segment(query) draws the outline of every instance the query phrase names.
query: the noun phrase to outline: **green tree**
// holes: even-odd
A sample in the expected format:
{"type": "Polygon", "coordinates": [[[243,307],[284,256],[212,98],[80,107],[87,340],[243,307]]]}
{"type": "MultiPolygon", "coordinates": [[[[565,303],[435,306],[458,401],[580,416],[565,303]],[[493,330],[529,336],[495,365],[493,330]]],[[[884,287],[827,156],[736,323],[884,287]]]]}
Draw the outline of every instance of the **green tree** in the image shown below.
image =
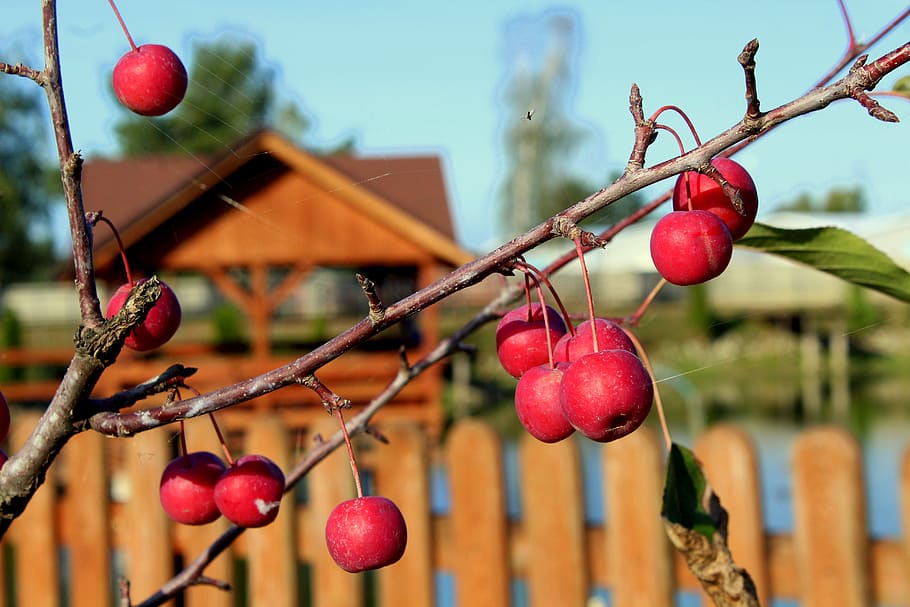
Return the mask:
{"type": "Polygon", "coordinates": [[[50,224],[50,206],[60,187],[59,178],[46,155],[47,131],[45,127],[47,119],[40,91],[33,83],[4,76],[0,81],[0,218],[0,289],[12,282],[47,277],[54,260],[50,224]]]}
{"type": "Polygon", "coordinates": [[[779,210],[804,212],[853,213],[866,211],[866,202],[865,197],[860,187],[841,187],[829,190],[824,196],[817,198],[805,193],[800,194],[793,200],[780,206],[779,210]]]}
{"type": "MultiPolygon", "coordinates": [[[[574,174],[570,161],[579,151],[585,137],[583,130],[572,123],[568,116],[569,95],[574,81],[573,62],[578,36],[575,18],[570,13],[548,13],[537,19],[517,19],[507,24],[507,43],[514,56],[504,95],[508,117],[504,139],[504,147],[508,160],[507,173],[501,194],[502,227],[511,233],[524,230],[582,199],[614,179],[616,175],[603,182],[574,174]],[[535,50],[539,45],[525,45],[526,38],[546,35],[549,43],[547,53],[535,58],[535,50]]],[[[588,223],[605,225],[625,216],[642,202],[638,196],[614,204],[588,219],[588,223]]]]}
{"type": "Polygon", "coordinates": [[[196,44],[188,71],[190,81],[186,97],[173,112],[158,118],[146,118],[126,112],[114,128],[124,155],[158,154],[171,152],[210,153],[226,149],[235,141],[267,125],[280,130],[293,139],[299,139],[309,126],[309,121],[295,104],[279,102],[274,88],[275,70],[265,64],[256,43],[226,36],[213,41],[196,44]]]}
{"type": "Polygon", "coordinates": [[[504,142],[509,164],[502,195],[504,228],[511,232],[520,231],[578,200],[577,196],[587,189],[580,179],[569,175],[566,159],[582,137],[581,131],[572,125],[566,115],[566,93],[572,80],[571,57],[577,36],[575,21],[567,15],[556,14],[545,17],[544,24],[515,21],[506,26],[518,40],[529,28],[534,35],[545,29],[550,41],[549,51],[536,67],[524,46],[515,48],[517,68],[513,69],[505,91],[505,105],[510,117],[506,129],[504,142]]]}

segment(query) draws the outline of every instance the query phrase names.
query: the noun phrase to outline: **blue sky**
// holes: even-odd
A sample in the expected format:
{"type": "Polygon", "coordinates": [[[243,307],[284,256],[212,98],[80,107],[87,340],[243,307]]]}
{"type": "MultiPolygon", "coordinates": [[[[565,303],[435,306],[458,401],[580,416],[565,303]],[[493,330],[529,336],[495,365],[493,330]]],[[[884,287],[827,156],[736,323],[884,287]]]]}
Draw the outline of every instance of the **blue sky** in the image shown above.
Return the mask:
{"type": "MultiPolygon", "coordinates": [[[[433,153],[443,156],[460,240],[475,251],[496,245],[505,235],[496,233],[495,199],[505,168],[501,142],[506,116],[501,97],[508,66],[505,25],[518,32],[531,57],[545,44],[540,16],[557,9],[573,14],[581,30],[569,107],[572,119],[588,133],[576,171],[596,181],[624,166],[633,137],[627,99],[632,81],[641,86],[646,114],[667,103],[685,108],[704,140],[739,121],[744,108],[742,74],[736,58],[745,43],[756,36],[762,45],[758,55],[759,96],[765,109],[784,103],[804,91],[841,56],[846,38],[835,1],[769,0],[759,5],[737,2],[618,2],[602,0],[560,5],[525,0],[443,3],[416,1],[309,3],[278,0],[202,2],[159,0],[153,3],[123,0],[119,6],[137,43],[166,43],[188,61],[193,40],[211,40],[224,31],[244,33],[259,43],[265,59],[276,69],[280,94],[299,103],[314,122],[312,142],[327,145],[354,134],[362,154],[433,153]]],[[[903,211],[909,199],[906,162],[910,101],[885,101],[906,123],[888,126],[870,119],[857,104],[842,102],[820,113],[784,126],[739,156],[758,184],[762,213],[804,191],[821,192],[838,185],[862,185],[874,213],[903,211]]],[[[108,94],[107,74],[128,46],[107,1],[60,2],[59,17],[64,83],[76,147],[88,155],[114,153],[112,126],[120,110],[108,94]]],[[[40,3],[20,1],[4,8],[0,38],[40,57],[40,3]]],[[[905,0],[882,0],[866,3],[848,2],[859,38],[868,36],[906,7],[905,0]]],[[[910,39],[910,25],[905,23],[871,52],[884,52],[910,39]]],[[[676,153],[665,138],[649,152],[652,163],[676,153]]],[[[14,63],[18,55],[1,58],[14,63]]]]}

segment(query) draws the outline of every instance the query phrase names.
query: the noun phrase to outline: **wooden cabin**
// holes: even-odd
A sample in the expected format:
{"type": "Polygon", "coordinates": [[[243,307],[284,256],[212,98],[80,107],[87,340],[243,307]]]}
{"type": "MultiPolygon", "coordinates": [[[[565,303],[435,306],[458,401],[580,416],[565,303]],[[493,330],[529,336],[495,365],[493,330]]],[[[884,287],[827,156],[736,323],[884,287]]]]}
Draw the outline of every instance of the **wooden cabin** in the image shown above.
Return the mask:
{"type": "MultiPolygon", "coordinates": [[[[125,349],[118,363],[105,372],[96,392],[108,394],[146,380],[176,362],[199,369],[187,383],[203,392],[264,372],[297,358],[318,343],[309,343],[290,327],[308,325],[281,311],[290,301],[308,289],[311,306],[328,311],[308,310],[324,327],[332,325],[332,314],[348,314],[354,323],[367,315],[367,302],[354,278],[357,271],[377,283],[382,300],[390,302],[432,282],[443,273],[473,258],[455,242],[440,158],[430,156],[384,157],[314,156],[272,132],[259,132],[232,146],[231,151],[218,157],[181,156],[87,161],[83,170],[85,210],[100,211],[118,227],[134,278],[156,274],[170,284],[181,298],[180,281],[209,285],[214,301],[229,302],[245,316],[249,340],[238,347],[218,347],[200,316],[186,313],[184,324],[170,343],[148,356],[125,349]],[[314,275],[330,270],[335,282],[311,281],[314,275]]],[[[417,315],[414,322],[389,329],[376,339],[330,363],[316,375],[335,392],[357,404],[366,403],[394,377],[400,363],[399,348],[405,345],[409,360],[416,360],[439,341],[438,312],[431,308],[417,315]]],[[[442,370],[437,366],[409,385],[382,414],[385,419],[398,416],[422,420],[434,431],[442,427],[442,370]]],[[[277,409],[290,427],[304,427],[316,415],[326,415],[318,398],[306,388],[288,388],[231,409],[229,423],[242,424],[245,416],[262,409],[277,409]]],[[[106,281],[113,290],[127,279],[113,232],[100,222],[95,229],[95,266],[99,281],[106,281]]]]}

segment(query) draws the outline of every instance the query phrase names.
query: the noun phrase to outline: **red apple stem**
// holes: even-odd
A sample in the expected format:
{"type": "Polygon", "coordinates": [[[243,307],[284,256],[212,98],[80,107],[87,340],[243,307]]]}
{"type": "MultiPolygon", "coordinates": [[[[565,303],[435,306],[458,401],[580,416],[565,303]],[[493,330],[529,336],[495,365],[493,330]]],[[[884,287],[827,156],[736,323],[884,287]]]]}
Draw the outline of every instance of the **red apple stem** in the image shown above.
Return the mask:
{"type": "Polygon", "coordinates": [[[670,433],[656,379],[649,359],[641,343],[633,332],[623,328],[623,330],[633,343],[639,356],[645,368],[651,379],[654,389],[654,399],[658,414],[661,429],[667,451],[670,452],[673,442],[670,433]]]}
{"type": "Polygon", "coordinates": [[[179,435],[181,451],[181,455],[186,455],[188,451],[187,450],[187,445],[185,435],[185,428],[184,421],[182,418],[179,423],[179,435]]]}
{"type": "MultiPolygon", "coordinates": [[[[669,126],[661,124],[656,124],[654,128],[668,131],[672,134],[676,141],[681,154],[685,154],[685,147],[678,133],[669,126]]],[[[684,172],[684,180],[686,191],[686,198],[688,210],[692,211],[691,196],[691,191],[689,182],[690,172],[684,172]]],[[[696,134],[695,136],[696,140],[698,139],[696,134]]]]}
{"type": "Polygon", "coordinates": [[[550,331],[550,326],[549,315],[547,314],[544,293],[539,280],[535,279],[535,285],[540,303],[542,312],[543,320],[545,328],[545,334],[547,346],[548,360],[549,368],[551,369],[555,368],[554,361],[554,345],[552,341],[552,337],[550,331]]]}
{"type": "Polygon", "coordinates": [[[363,497],[362,485],[359,470],[357,466],[353,448],[346,426],[341,408],[339,407],[334,410],[337,416],[347,449],[358,498],[363,497]]]}
{"type": "Polygon", "coordinates": [[[208,413],[221,446],[227,462],[229,466],[233,465],[234,461],[231,455],[223,435],[213,413],[208,413]]]}
{"type": "Polygon", "coordinates": [[[109,3],[113,10],[124,32],[133,51],[138,51],[138,49],[134,42],[124,21],[114,1],[115,0],[109,0],[109,3]]]}
{"type": "MultiPolygon", "coordinates": [[[[517,265],[524,272],[532,274],[536,280],[541,282],[545,285],[552,296],[569,331],[573,335],[576,333],[570,316],[557,291],[545,273],[531,264],[521,260],[517,265]]],[[[528,303],[530,308],[530,301],[528,303]]]]}
{"type": "Polygon", "coordinates": [[[593,347],[593,352],[599,352],[599,345],[595,322],[595,313],[591,286],[588,272],[584,257],[584,248],[580,238],[574,239],[577,255],[580,265],[585,288],[589,317],[591,322],[591,326],[593,347]]]}
{"type": "Polygon", "coordinates": [[[685,121],[696,143],[696,147],[700,147],[702,143],[692,122],[685,112],[677,106],[673,105],[665,105],[658,109],[654,113],[650,118],[650,122],[655,122],[664,111],[674,111],[685,121]]]}
{"type": "Polygon", "coordinates": [[[130,268],[123,243],[118,231],[113,222],[106,217],[99,213],[96,217],[94,221],[101,221],[108,225],[112,232],[117,242],[121,258],[123,262],[128,284],[132,287],[134,283],[132,277],[130,268]]]}
{"type": "Polygon", "coordinates": [[[531,287],[532,283],[530,278],[527,273],[525,273],[524,280],[524,288],[526,304],[527,311],[525,320],[529,322],[532,320],[531,297],[531,287]]]}
{"type": "Polygon", "coordinates": [[[624,319],[626,323],[632,326],[637,326],[647,309],[667,283],[667,280],[662,278],[645,298],[633,314],[624,319]]]}

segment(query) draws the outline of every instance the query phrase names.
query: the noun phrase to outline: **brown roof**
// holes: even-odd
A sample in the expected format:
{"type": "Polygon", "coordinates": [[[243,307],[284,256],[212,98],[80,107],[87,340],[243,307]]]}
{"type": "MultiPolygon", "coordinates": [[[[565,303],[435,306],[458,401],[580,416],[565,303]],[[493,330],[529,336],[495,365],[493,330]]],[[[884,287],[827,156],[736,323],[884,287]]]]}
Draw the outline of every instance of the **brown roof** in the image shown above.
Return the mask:
{"type": "MultiPolygon", "coordinates": [[[[205,191],[227,180],[230,175],[254,159],[266,156],[296,171],[316,170],[327,187],[349,189],[352,197],[366,198],[365,204],[377,207],[375,215],[379,221],[391,217],[425,246],[438,249],[440,256],[456,266],[472,258],[455,244],[446,188],[439,158],[434,156],[368,157],[336,156],[313,156],[273,133],[261,131],[232,146],[231,151],[219,157],[180,155],[132,158],[119,160],[95,159],[86,161],[83,170],[83,196],[86,211],[101,211],[117,225],[127,247],[172,216],[205,191]]],[[[117,252],[110,230],[98,228],[96,232],[96,264],[107,263],[117,252]]]]}

